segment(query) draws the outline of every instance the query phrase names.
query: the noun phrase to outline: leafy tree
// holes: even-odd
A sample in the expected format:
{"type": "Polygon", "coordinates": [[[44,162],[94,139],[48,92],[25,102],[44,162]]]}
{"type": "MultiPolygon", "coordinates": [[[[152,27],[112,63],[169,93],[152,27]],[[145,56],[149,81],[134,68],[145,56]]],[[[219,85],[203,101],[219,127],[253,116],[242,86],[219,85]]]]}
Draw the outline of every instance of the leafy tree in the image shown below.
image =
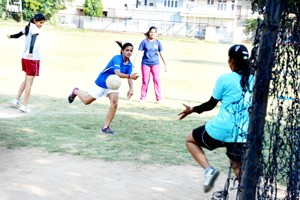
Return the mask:
{"type": "Polygon", "coordinates": [[[66,8],[65,3],[67,2],[74,1],[72,0],[23,0],[22,4],[23,10],[23,15],[24,19],[28,21],[29,20],[37,13],[41,13],[45,15],[47,19],[49,19],[57,13],[57,12],[66,8]]]}
{"type": "Polygon", "coordinates": [[[103,12],[102,14],[103,8],[102,1],[100,0],[85,0],[84,7],[84,14],[87,16],[91,16],[98,17],[102,16],[103,12]]]}
{"type": "Polygon", "coordinates": [[[251,34],[255,33],[256,29],[258,25],[258,19],[247,19],[246,21],[245,28],[244,32],[247,34],[253,33],[251,34]]]}

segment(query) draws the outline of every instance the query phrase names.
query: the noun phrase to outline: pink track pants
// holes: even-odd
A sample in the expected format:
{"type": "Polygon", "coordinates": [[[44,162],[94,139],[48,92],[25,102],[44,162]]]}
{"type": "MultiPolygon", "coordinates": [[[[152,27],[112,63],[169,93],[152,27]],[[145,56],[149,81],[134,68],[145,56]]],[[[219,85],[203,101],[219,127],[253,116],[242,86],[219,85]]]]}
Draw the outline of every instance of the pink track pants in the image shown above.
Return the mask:
{"type": "Polygon", "coordinates": [[[160,70],[160,66],[158,65],[150,66],[142,65],[141,69],[142,75],[142,82],[141,91],[141,95],[140,99],[145,101],[147,93],[150,79],[150,74],[152,74],[154,86],[155,96],[156,94],[156,100],[159,101],[161,100],[161,91],[160,70]]]}

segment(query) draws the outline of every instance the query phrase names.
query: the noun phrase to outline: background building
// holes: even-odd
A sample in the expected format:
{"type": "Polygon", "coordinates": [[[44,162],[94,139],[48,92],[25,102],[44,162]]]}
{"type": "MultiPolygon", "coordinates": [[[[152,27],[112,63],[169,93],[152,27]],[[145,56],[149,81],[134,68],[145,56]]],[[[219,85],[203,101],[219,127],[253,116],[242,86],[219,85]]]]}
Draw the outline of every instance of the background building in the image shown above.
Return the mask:
{"type": "Polygon", "coordinates": [[[208,41],[217,42],[239,42],[244,39],[243,31],[246,20],[252,17],[251,4],[251,0],[120,0],[116,1],[108,0],[102,0],[104,17],[99,18],[83,16],[83,6],[84,0],[76,0],[67,10],[60,13],[59,15],[74,15],[68,18],[68,23],[63,23],[65,26],[70,25],[74,27],[89,29],[100,29],[114,31],[137,32],[145,32],[151,26],[157,26],[160,35],[168,35],[194,37],[203,38],[208,41]]]}

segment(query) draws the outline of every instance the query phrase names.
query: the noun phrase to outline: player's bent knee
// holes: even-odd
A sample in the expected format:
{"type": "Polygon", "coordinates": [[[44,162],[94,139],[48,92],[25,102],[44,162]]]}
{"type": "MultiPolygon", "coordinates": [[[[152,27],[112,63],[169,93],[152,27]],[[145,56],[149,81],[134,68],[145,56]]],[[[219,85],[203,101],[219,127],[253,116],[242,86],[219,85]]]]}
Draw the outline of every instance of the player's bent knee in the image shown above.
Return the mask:
{"type": "Polygon", "coordinates": [[[88,105],[92,103],[89,101],[83,101],[84,104],[87,105],[88,105]]]}
{"type": "Polygon", "coordinates": [[[118,107],[118,102],[116,101],[112,101],[110,106],[115,109],[118,107]]]}
{"type": "Polygon", "coordinates": [[[82,101],[85,105],[88,105],[92,103],[95,99],[96,98],[88,98],[82,101]]]}

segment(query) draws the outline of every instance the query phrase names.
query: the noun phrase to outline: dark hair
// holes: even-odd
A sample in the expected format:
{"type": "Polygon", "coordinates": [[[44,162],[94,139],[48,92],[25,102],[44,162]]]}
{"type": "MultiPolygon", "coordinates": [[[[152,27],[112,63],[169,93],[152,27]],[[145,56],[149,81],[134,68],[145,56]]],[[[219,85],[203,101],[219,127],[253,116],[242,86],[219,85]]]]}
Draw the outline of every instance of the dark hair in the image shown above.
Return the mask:
{"type": "Polygon", "coordinates": [[[147,32],[143,34],[147,37],[151,36],[149,34],[152,29],[158,30],[157,29],[155,26],[151,26],[147,32]]]}
{"type": "Polygon", "coordinates": [[[229,58],[233,59],[235,62],[235,67],[233,71],[241,75],[242,75],[242,77],[240,83],[242,87],[243,91],[245,91],[249,90],[249,78],[251,71],[250,67],[249,56],[247,48],[243,45],[236,44],[231,47],[230,48],[228,52],[229,58]]]}
{"type": "Polygon", "coordinates": [[[33,18],[32,18],[28,24],[27,26],[26,24],[25,31],[25,35],[27,36],[29,31],[30,23],[34,23],[34,19],[36,21],[45,21],[46,17],[45,19],[45,16],[39,13],[37,14],[35,14],[33,18]]]}
{"type": "Polygon", "coordinates": [[[120,52],[122,55],[122,50],[127,49],[125,48],[129,46],[133,47],[133,45],[131,43],[127,42],[122,45],[122,42],[120,41],[115,41],[120,47],[121,48],[121,52],[120,52]]]}

